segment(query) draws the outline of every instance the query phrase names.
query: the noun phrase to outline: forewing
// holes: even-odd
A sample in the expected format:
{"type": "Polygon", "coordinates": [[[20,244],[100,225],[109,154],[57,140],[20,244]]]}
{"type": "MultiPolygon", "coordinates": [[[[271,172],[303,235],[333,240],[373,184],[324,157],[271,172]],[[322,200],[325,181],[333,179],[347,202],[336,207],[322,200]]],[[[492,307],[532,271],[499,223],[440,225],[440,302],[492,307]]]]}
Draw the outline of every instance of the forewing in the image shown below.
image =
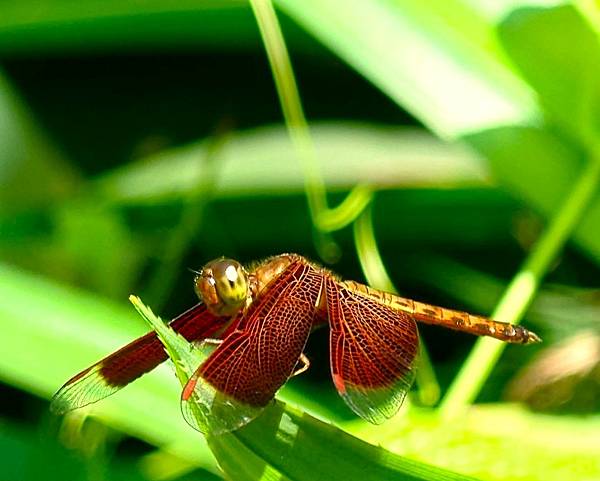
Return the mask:
{"type": "Polygon", "coordinates": [[[204,433],[219,434],[237,429],[252,420],[273,398],[276,392],[292,374],[309,335],[322,285],[322,276],[308,263],[298,260],[289,265],[280,275],[269,284],[268,288],[249,308],[235,329],[198,369],[189,381],[182,394],[182,408],[185,418],[191,426],[204,433]]]}
{"type": "MultiPolygon", "coordinates": [[[[144,374],[150,371],[168,358],[161,342],[153,331],[132,342],[78,374],[65,383],[54,396],[51,402],[51,410],[59,415],[68,411],[79,408],[98,401],[114,393],[144,374]]],[[[216,336],[225,326],[227,319],[217,317],[210,313],[203,304],[197,304],[170,322],[170,327],[190,341],[216,336]]]]}
{"type": "Polygon", "coordinates": [[[327,305],[330,328],[330,359],[333,381],[339,393],[350,408],[361,417],[374,424],[379,424],[394,415],[401,405],[414,380],[415,363],[418,351],[418,334],[415,322],[409,315],[350,289],[342,284],[331,279],[327,280],[327,305]]]}

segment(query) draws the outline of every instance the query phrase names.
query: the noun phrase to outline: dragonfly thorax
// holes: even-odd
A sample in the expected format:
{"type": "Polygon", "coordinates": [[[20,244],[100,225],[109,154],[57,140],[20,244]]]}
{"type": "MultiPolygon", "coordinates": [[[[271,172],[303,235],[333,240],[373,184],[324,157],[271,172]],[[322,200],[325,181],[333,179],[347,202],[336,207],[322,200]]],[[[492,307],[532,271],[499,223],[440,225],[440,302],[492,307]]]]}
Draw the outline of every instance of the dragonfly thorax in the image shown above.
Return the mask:
{"type": "Polygon", "coordinates": [[[221,258],[207,263],[195,279],[194,283],[195,291],[213,314],[220,316],[231,316],[236,314],[245,306],[249,291],[247,274],[239,262],[231,259],[221,258]]]}

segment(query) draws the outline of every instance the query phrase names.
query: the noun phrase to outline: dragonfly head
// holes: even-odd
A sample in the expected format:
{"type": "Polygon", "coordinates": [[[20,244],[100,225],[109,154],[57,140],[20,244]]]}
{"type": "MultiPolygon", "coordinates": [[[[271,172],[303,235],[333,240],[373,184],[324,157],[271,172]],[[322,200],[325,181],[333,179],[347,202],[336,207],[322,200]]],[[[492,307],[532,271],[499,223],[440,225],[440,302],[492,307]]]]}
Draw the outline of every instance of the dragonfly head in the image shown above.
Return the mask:
{"type": "Polygon", "coordinates": [[[232,259],[220,258],[207,263],[196,277],[194,283],[195,291],[212,313],[218,316],[231,316],[236,314],[245,306],[249,291],[247,274],[240,263],[232,259]]]}

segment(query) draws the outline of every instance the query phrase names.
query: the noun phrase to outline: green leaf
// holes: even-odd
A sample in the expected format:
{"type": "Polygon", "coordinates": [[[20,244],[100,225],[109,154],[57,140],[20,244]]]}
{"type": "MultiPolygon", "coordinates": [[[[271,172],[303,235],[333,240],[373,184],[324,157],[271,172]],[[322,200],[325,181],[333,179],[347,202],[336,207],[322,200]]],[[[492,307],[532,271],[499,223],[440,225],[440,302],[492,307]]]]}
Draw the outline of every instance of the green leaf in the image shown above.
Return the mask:
{"type": "Polygon", "coordinates": [[[452,467],[456,470],[483,479],[502,481],[509,479],[551,481],[599,479],[600,475],[600,416],[593,414],[585,417],[579,416],[533,414],[520,405],[505,404],[483,404],[472,406],[467,416],[450,423],[432,415],[430,411],[411,409],[401,424],[384,424],[362,434],[379,443],[386,448],[426,462],[452,467]]]}
{"type": "Polygon", "coordinates": [[[381,90],[442,137],[456,137],[470,131],[510,124],[534,121],[539,116],[532,92],[507,64],[495,39],[494,26],[481,12],[459,0],[438,0],[425,2],[376,0],[348,2],[341,0],[309,0],[301,3],[288,0],[277,0],[275,4],[381,90]]]}
{"type": "Polygon", "coordinates": [[[141,3],[134,0],[114,1],[88,1],[84,3],[44,0],[35,5],[31,2],[10,2],[3,5],[3,15],[0,21],[0,43],[2,52],[12,53],[26,51],[50,51],[56,49],[88,50],[101,48],[122,49],[123,45],[147,45],[153,43],[161,46],[192,43],[213,44],[217,41],[231,46],[253,43],[258,47],[258,34],[252,20],[251,11],[245,2],[216,0],[205,1],[186,0],[175,3],[159,0],[152,0],[141,3]]]}
{"type": "MultiPolygon", "coordinates": [[[[168,49],[198,47],[237,50],[260,49],[260,38],[248,2],[243,0],[181,0],[175,3],[168,0],[148,0],[141,2],[134,0],[90,0],[80,3],[62,0],[26,0],[18,2],[4,2],[2,6],[3,15],[0,19],[0,50],[4,55],[45,54],[52,52],[88,52],[107,51],[122,52],[130,49],[149,48],[168,49]]],[[[286,28],[287,32],[295,47],[314,51],[314,45],[296,28],[286,28]]]]}
{"type": "Polygon", "coordinates": [[[78,173],[48,137],[44,131],[37,123],[33,114],[22,100],[2,71],[0,71],[0,136],[3,140],[0,154],[0,213],[13,212],[17,206],[22,209],[42,202],[47,203],[51,200],[63,198],[72,192],[80,180],[78,173]],[[31,176],[34,171],[36,177],[31,176]]]}
{"type": "MultiPolygon", "coordinates": [[[[143,324],[133,310],[88,293],[63,286],[0,263],[0,329],[2,333],[0,337],[0,377],[3,381],[48,399],[71,376],[144,333],[143,324]]],[[[169,368],[163,365],[113,396],[83,412],[96,416],[116,428],[192,461],[208,469],[216,470],[214,459],[203,440],[182,419],[178,401],[180,389],[169,368]]]]}
{"type": "MultiPolygon", "coordinates": [[[[374,0],[348,3],[341,0],[312,0],[301,4],[287,0],[277,0],[280,8],[404,108],[408,110],[433,131],[443,137],[462,138],[488,159],[499,182],[511,192],[548,217],[561,202],[582,167],[582,156],[596,154],[589,144],[598,123],[593,115],[598,100],[597,65],[600,58],[597,35],[573,6],[529,9],[520,8],[525,2],[506,2],[494,8],[486,2],[472,2],[468,6],[460,0],[425,2],[374,0]],[[572,134],[567,138],[552,125],[544,122],[544,115],[548,115],[572,134]],[[511,66],[510,61],[515,62],[521,73],[511,66]],[[560,25],[561,36],[553,35],[560,25]]],[[[575,239],[596,261],[600,263],[600,199],[590,206],[575,234],[575,239]]],[[[538,2],[552,6],[557,2],[538,2]]]]}
{"type": "Polygon", "coordinates": [[[285,479],[306,480],[322,479],[327,480],[414,480],[427,479],[445,481],[471,478],[400,457],[379,447],[368,444],[332,426],[286,406],[278,402],[253,422],[236,432],[222,436],[209,438],[209,443],[224,470],[231,479],[242,480],[265,479],[278,479],[280,473],[285,479]]]}
{"type": "Polygon", "coordinates": [[[599,120],[597,112],[600,105],[600,82],[597,77],[600,67],[600,46],[597,34],[573,5],[561,5],[554,8],[527,7],[514,10],[499,24],[500,39],[510,57],[527,81],[537,92],[540,104],[547,115],[549,124],[557,124],[563,131],[582,144],[591,141],[598,129],[599,120]],[[555,35],[560,30],[560,36],[555,35]]]}
{"type": "MultiPolygon", "coordinates": [[[[347,123],[317,123],[311,129],[316,151],[328,189],[333,191],[349,189],[359,181],[372,184],[382,189],[419,185],[485,185],[487,175],[478,158],[459,144],[447,144],[420,130],[347,123]]],[[[283,127],[264,127],[255,130],[235,133],[216,155],[215,161],[219,165],[214,188],[215,197],[234,197],[252,194],[264,196],[299,193],[304,189],[302,169],[294,154],[287,132],[283,127]]],[[[197,144],[167,151],[114,171],[97,180],[97,189],[102,196],[112,202],[140,204],[183,198],[197,187],[208,171],[201,161],[205,156],[210,145],[210,139],[197,144]]]]}

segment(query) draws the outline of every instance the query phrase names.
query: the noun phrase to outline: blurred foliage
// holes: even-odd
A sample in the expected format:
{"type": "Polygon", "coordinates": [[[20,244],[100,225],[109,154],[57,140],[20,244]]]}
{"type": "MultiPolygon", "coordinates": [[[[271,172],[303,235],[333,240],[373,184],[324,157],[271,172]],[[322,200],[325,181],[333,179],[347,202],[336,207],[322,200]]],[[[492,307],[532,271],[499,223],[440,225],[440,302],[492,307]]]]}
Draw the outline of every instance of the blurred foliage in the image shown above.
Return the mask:
{"type": "MultiPolygon", "coordinates": [[[[600,479],[599,332],[600,199],[596,192],[600,51],[600,14],[592,1],[366,0],[275,1],[329,205],[337,206],[358,183],[374,189],[368,245],[402,294],[432,303],[491,313],[505,287],[570,198],[573,187],[587,181],[589,194],[570,211],[565,237],[576,228],[564,251],[561,240],[547,256],[550,273],[523,320],[547,341],[540,347],[510,346],[496,364],[475,405],[455,419],[442,419],[436,410],[419,406],[419,396],[398,416],[382,426],[367,426],[350,413],[335,393],[329,375],[326,331],[314,333],[308,347],[312,370],[285,386],[278,398],[302,410],[286,407],[307,436],[297,452],[278,452],[277,438],[250,424],[235,442],[212,443],[220,465],[233,477],[295,478],[307,458],[323,479],[342,478],[358,462],[374,480],[409,464],[425,479],[440,479],[434,465],[483,479],[600,479]],[[530,404],[529,410],[503,400],[507,398],[530,404]],[[335,424],[334,428],[308,417],[308,413],[335,424]]],[[[286,130],[261,38],[249,4],[240,1],[204,0],[131,2],[54,0],[10,2],[0,1],[0,306],[0,449],[1,479],[220,479],[222,474],[205,440],[181,420],[177,381],[165,365],[108,400],[59,422],[49,416],[46,400],[67,378],[146,330],[125,299],[135,292],[166,319],[195,303],[189,269],[224,254],[247,262],[290,250],[319,261],[319,235],[306,208],[304,170],[286,130]]],[[[473,342],[468,337],[424,326],[421,330],[443,393],[451,385],[473,342]]],[[[331,268],[344,277],[364,281],[352,227],[331,233],[342,257],[331,268]]]]}

